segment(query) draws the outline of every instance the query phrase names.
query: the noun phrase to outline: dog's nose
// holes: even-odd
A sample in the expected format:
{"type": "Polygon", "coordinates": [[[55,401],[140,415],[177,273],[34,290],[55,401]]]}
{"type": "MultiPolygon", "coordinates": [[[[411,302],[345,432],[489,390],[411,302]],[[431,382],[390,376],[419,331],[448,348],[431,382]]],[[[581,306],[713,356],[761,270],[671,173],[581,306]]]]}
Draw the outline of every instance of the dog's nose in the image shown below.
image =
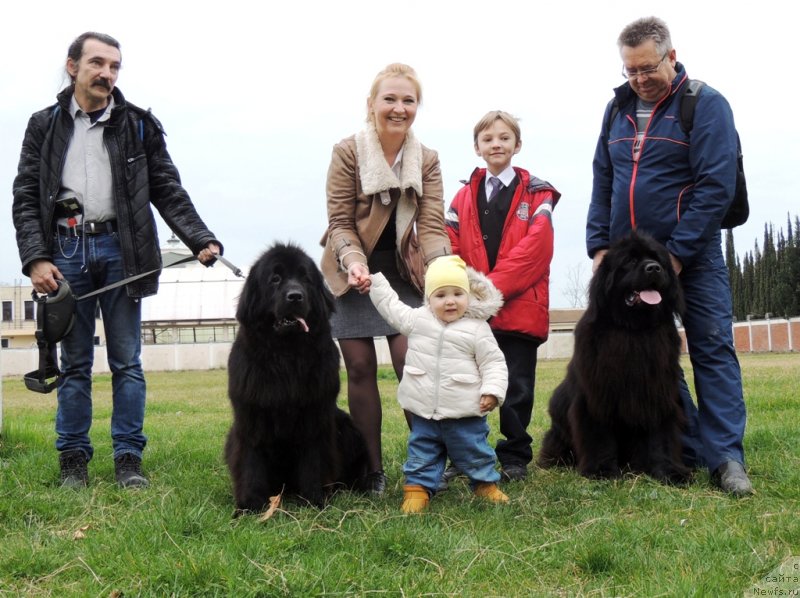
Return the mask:
{"type": "Polygon", "coordinates": [[[652,261],[647,261],[644,268],[646,273],[650,274],[659,273],[662,271],[662,266],[658,262],[652,261]]]}
{"type": "Polygon", "coordinates": [[[295,303],[302,302],[304,298],[304,294],[298,290],[294,290],[286,292],[286,300],[295,303]]]}

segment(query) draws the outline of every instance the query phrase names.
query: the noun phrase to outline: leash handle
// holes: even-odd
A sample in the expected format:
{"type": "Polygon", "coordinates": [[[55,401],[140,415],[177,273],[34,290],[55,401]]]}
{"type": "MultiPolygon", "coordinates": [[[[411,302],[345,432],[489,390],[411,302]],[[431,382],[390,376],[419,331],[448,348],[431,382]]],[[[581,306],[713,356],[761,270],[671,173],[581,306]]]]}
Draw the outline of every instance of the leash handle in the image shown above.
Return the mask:
{"type": "Polygon", "coordinates": [[[245,278],[245,277],[241,270],[221,255],[215,255],[215,258],[230,269],[234,275],[241,278],[245,278]]]}

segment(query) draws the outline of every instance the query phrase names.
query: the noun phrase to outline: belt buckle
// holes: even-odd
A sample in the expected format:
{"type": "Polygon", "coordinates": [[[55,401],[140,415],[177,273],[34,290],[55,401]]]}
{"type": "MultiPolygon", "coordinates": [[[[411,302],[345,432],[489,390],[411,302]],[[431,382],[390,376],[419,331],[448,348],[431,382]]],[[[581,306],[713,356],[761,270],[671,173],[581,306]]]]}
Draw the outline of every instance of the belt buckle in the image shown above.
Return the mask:
{"type": "Polygon", "coordinates": [[[97,223],[95,221],[91,221],[87,223],[89,225],[89,229],[88,233],[93,235],[97,233],[97,226],[96,228],[97,223]]]}

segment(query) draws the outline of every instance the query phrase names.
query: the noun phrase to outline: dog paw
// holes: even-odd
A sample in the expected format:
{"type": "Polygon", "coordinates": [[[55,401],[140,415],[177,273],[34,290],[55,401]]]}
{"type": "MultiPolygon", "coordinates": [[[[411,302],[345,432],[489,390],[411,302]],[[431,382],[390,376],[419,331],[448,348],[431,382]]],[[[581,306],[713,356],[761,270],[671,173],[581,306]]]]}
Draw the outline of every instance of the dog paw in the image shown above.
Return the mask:
{"type": "Polygon", "coordinates": [[[584,466],[579,469],[580,474],[585,477],[591,479],[616,479],[622,477],[622,471],[618,465],[598,465],[596,466],[584,466]]]}
{"type": "Polygon", "coordinates": [[[677,486],[686,486],[692,481],[692,475],[690,471],[676,470],[669,470],[667,471],[652,475],[652,477],[665,484],[677,486]]]}

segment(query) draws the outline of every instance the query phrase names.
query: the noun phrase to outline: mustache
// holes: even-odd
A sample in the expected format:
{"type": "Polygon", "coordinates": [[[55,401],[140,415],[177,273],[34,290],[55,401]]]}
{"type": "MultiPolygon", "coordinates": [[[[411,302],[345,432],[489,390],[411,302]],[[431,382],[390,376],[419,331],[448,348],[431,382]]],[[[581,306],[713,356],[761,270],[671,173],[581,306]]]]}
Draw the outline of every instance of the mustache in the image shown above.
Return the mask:
{"type": "Polygon", "coordinates": [[[111,86],[109,82],[106,80],[101,78],[96,80],[92,83],[92,86],[96,86],[101,87],[109,91],[111,90],[111,86]]]}

